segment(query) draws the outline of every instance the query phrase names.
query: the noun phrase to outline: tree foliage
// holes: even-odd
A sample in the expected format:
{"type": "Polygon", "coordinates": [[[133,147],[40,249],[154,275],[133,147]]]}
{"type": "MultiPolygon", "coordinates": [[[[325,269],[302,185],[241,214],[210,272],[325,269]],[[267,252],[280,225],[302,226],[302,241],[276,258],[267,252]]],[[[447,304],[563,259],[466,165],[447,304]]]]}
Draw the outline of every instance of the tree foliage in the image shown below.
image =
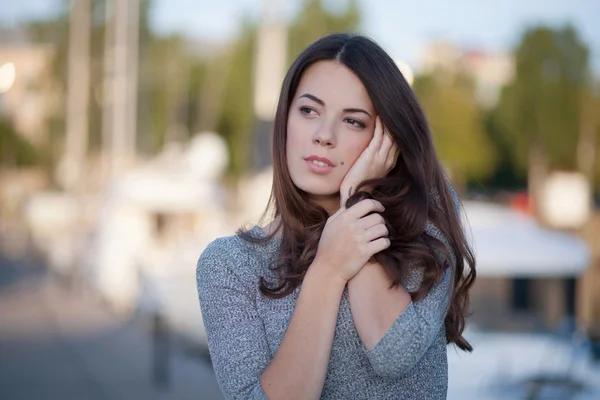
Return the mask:
{"type": "Polygon", "coordinates": [[[0,118],[0,166],[5,167],[15,167],[35,165],[37,163],[44,160],[40,159],[43,155],[31,145],[31,143],[14,130],[12,124],[6,119],[0,118]]]}
{"type": "Polygon", "coordinates": [[[507,147],[517,169],[523,173],[528,170],[529,152],[534,144],[541,146],[545,153],[550,167],[573,170],[577,167],[577,146],[582,115],[582,96],[589,88],[590,79],[587,48],[573,28],[553,29],[543,27],[529,30],[524,34],[515,54],[515,73],[514,80],[504,88],[494,116],[502,134],[502,145],[507,147]]]}
{"type": "Polygon", "coordinates": [[[472,84],[465,76],[441,69],[438,69],[428,75],[416,77],[413,87],[429,120],[436,150],[442,162],[450,171],[454,179],[458,182],[487,178],[493,170],[496,162],[496,153],[484,130],[480,108],[475,99],[472,84]]]}
{"type": "Polygon", "coordinates": [[[361,20],[361,14],[356,0],[348,0],[346,8],[335,12],[328,10],[323,0],[306,0],[299,12],[290,25],[288,33],[288,60],[290,64],[305,47],[319,38],[328,34],[346,32],[354,32],[359,29],[361,20]]]}

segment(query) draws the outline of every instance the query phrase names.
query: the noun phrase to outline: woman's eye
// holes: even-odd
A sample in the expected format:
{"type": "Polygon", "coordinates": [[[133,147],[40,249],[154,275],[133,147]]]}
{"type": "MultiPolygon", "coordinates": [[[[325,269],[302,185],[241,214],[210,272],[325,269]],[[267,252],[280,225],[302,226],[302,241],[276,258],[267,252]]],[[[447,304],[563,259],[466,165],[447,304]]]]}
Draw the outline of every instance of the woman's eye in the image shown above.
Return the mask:
{"type": "Polygon", "coordinates": [[[317,112],[313,109],[309,107],[301,107],[300,109],[301,113],[302,113],[306,115],[315,115],[316,113],[317,112]]]}
{"type": "Polygon", "coordinates": [[[362,122],[358,120],[352,119],[348,118],[350,119],[346,119],[346,121],[355,127],[360,128],[365,128],[365,124],[362,122]]]}

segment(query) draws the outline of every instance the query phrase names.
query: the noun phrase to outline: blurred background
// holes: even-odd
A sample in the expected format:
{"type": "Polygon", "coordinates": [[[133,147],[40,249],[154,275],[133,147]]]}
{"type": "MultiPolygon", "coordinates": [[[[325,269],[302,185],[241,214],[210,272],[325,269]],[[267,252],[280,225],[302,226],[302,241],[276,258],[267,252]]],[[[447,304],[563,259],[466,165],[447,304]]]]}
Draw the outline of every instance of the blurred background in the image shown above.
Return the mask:
{"type": "Polygon", "coordinates": [[[271,182],[270,133],[280,85],[288,66],[303,48],[324,34],[345,31],[369,34],[389,52],[411,84],[430,119],[437,151],[464,202],[463,218],[478,256],[478,279],[472,291],[472,313],[465,334],[476,350],[466,355],[449,348],[449,399],[600,399],[600,39],[600,3],[592,0],[504,1],[242,0],[216,2],[181,0],[0,0],[0,361],[0,398],[14,399],[222,398],[209,359],[196,292],[195,263],[206,244],[218,236],[232,235],[239,226],[256,224],[269,196],[271,182]]]}

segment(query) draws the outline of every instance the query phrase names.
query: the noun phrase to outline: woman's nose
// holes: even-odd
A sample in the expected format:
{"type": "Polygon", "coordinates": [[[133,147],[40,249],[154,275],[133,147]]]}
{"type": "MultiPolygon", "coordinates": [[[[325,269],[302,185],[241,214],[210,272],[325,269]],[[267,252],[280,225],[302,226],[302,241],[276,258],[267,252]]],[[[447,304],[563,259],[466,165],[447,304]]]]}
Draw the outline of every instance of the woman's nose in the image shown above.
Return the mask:
{"type": "Polygon", "coordinates": [[[324,126],[316,132],[313,138],[313,143],[318,144],[324,146],[330,147],[335,145],[335,136],[333,132],[333,127],[328,126],[324,126]]]}

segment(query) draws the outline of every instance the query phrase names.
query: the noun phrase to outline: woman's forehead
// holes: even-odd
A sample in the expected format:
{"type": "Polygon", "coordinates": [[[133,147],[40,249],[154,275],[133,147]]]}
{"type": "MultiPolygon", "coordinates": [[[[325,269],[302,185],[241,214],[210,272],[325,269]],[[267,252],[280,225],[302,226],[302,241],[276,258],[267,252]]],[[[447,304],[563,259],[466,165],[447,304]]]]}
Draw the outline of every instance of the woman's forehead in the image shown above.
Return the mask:
{"type": "Polygon", "coordinates": [[[367,91],[362,82],[357,75],[343,64],[335,61],[319,61],[310,66],[304,73],[296,91],[294,100],[298,100],[303,95],[308,94],[321,100],[326,106],[336,107],[340,106],[346,108],[357,107],[373,109],[372,101],[367,91]]]}

